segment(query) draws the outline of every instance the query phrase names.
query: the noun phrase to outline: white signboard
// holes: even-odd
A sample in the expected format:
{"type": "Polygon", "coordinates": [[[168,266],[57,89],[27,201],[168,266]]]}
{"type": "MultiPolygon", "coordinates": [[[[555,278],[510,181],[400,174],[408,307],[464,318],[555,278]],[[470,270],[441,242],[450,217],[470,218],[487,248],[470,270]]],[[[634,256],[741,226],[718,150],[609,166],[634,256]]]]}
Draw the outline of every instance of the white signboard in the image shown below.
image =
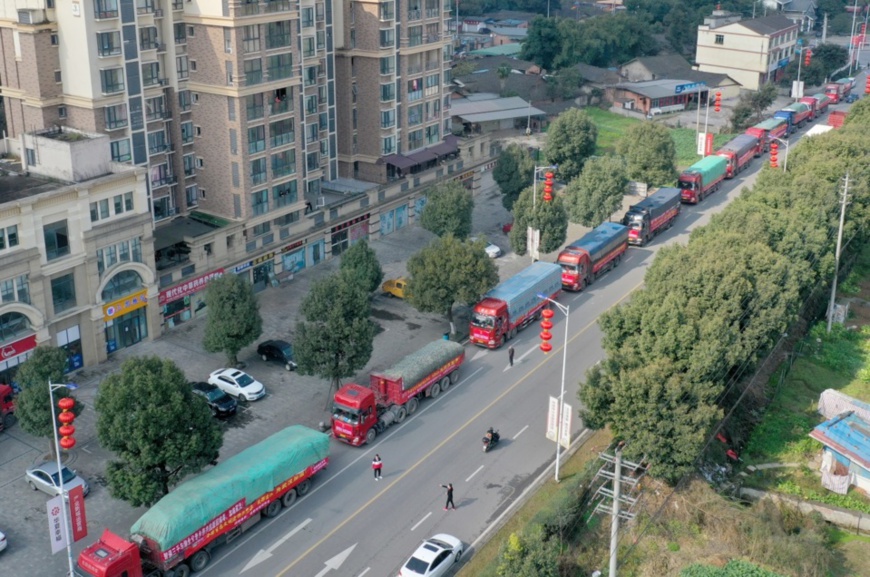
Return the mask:
{"type": "Polygon", "coordinates": [[[697,154],[704,157],[706,148],[706,132],[700,132],[697,136],[697,154]]]}
{"type": "Polygon", "coordinates": [[[529,253],[533,260],[538,261],[539,257],[540,231],[532,228],[533,227],[528,227],[527,232],[527,246],[529,253]]]}
{"type": "Polygon", "coordinates": [[[557,441],[557,436],[559,417],[559,402],[557,398],[551,396],[549,399],[549,407],[547,419],[547,429],[546,438],[552,441],[557,441]]]}
{"type": "Polygon", "coordinates": [[[51,499],[47,503],[47,511],[52,553],[53,554],[63,550],[67,547],[67,538],[66,531],[63,525],[63,520],[61,507],[64,507],[63,497],[59,495],[51,499]]]}
{"type": "Polygon", "coordinates": [[[570,449],[571,435],[571,427],[573,408],[567,404],[562,404],[561,421],[561,428],[559,432],[559,443],[566,449],[570,449]]]}
{"type": "Polygon", "coordinates": [[[792,97],[798,99],[803,97],[804,83],[803,81],[792,81],[792,97]]]}

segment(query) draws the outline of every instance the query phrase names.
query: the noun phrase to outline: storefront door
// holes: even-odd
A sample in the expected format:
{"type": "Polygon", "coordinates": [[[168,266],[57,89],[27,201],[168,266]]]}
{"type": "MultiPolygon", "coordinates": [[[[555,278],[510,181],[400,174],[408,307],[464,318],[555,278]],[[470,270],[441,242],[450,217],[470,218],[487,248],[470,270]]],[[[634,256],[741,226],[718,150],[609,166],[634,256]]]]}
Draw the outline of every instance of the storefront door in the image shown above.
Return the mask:
{"type": "Polygon", "coordinates": [[[253,269],[253,287],[255,291],[259,291],[265,289],[268,285],[270,281],[270,275],[274,270],[274,262],[269,261],[258,266],[253,269]]]}
{"type": "Polygon", "coordinates": [[[118,336],[121,348],[129,347],[141,341],[143,336],[140,324],[141,320],[139,315],[129,315],[125,315],[118,323],[118,336]]]}

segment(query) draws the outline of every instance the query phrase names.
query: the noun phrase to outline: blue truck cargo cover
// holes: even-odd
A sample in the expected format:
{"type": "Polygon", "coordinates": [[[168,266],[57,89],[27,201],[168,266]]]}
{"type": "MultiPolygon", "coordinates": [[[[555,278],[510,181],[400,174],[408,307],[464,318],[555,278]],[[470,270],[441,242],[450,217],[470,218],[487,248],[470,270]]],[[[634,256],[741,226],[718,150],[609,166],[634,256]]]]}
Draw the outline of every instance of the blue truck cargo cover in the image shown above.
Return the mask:
{"type": "Polygon", "coordinates": [[[131,534],[145,536],[157,543],[162,551],[166,551],[242,500],[248,505],[287,479],[326,458],[329,453],[329,436],[301,425],[292,425],[223,461],[213,468],[182,483],[152,506],[131,528],[131,534]]]}
{"type": "Polygon", "coordinates": [[[486,294],[484,298],[498,299],[507,303],[510,319],[516,319],[527,313],[542,300],[536,295],[540,293],[549,296],[561,290],[561,267],[557,264],[538,261],[503,282],[486,294]]]}
{"type": "Polygon", "coordinates": [[[615,223],[608,222],[600,225],[564,249],[567,250],[582,250],[588,253],[593,263],[598,261],[604,254],[613,248],[613,242],[621,237],[627,242],[629,229],[625,226],[615,223]]]}
{"type": "Polygon", "coordinates": [[[668,208],[673,205],[679,205],[681,196],[681,189],[672,187],[663,187],[651,195],[635,205],[631,205],[626,215],[626,217],[630,214],[636,212],[644,213],[649,212],[652,218],[656,217],[662,212],[661,208],[668,208]]]}

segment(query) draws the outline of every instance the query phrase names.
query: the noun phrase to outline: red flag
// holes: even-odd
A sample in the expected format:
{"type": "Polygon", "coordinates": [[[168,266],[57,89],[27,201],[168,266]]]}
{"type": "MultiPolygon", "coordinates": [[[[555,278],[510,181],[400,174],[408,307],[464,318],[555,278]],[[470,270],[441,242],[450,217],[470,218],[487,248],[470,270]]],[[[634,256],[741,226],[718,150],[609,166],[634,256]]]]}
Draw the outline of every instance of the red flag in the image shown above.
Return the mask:
{"type": "Polygon", "coordinates": [[[71,518],[73,541],[74,543],[87,536],[87,523],[85,509],[83,488],[78,485],[69,491],[69,497],[71,518]]]}

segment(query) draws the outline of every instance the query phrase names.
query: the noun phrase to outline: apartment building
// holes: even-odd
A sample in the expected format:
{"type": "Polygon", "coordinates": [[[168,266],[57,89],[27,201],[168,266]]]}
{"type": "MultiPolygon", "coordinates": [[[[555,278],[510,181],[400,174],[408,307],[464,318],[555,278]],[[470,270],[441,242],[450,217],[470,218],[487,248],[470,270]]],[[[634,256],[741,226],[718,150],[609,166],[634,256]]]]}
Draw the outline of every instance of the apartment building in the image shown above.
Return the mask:
{"type": "Polygon", "coordinates": [[[750,20],[742,20],[737,16],[718,10],[698,28],[696,61],[699,71],[728,75],[746,89],[756,90],[768,82],[778,82],[790,60],[795,56],[799,26],[786,17],[779,14],[750,20]]]}
{"type": "Polygon", "coordinates": [[[111,162],[107,136],[63,128],[22,133],[19,137],[27,167],[5,161],[0,166],[0,361],[0,382],[11,382],[15,371],[37,345],[53,345],[67,350],[70,370],[104,361],[111,352],[159,335],[160,312],[156,304],[158,295],[153,246],[153,225],[147,198],[147,170],[111,162]]]}

